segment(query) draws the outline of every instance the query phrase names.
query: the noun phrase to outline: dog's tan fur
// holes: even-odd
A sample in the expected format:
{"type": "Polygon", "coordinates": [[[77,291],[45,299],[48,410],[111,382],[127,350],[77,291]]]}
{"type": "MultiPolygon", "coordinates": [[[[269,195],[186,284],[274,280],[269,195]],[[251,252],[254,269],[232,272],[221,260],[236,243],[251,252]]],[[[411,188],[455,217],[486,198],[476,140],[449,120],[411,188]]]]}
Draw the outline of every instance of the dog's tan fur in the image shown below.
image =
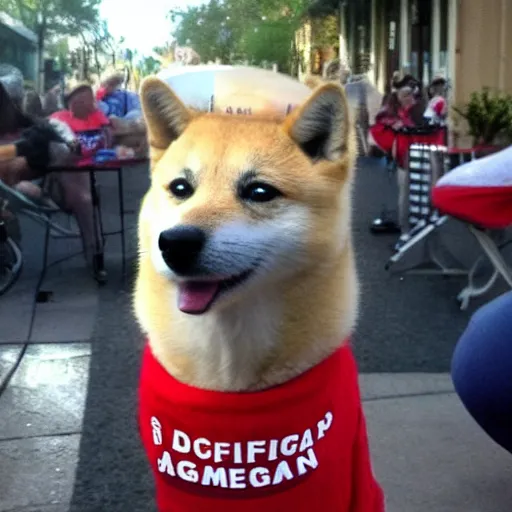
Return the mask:
{"type": "Polygon", "coordinates": [[[202,388],[217,390],[250,390],[263,389],[286,381],[309,369],[335,350],[351,333],[356,319],[358,291],[350,229],[351,211],[351,190],[355,151],[353,129],[343,91],[334,84],[324,85],[313,92],[310,98],[283,120],[261,116],[236,116],[194,113],[187,109],[167,86],[154,77],[143,82],[141,96],[148,129],[151,160],[151,186],[143,202],[139,224],[139,265],[134,304],[139,323],[149,339],[154,354],[167,371],[180,381],[202,388]],[[151,256],[155,241],[155,225],[189,224],[212,230],[238,218],[249,224],[263,222],[283,227],[283,237],[287,236],[287,227],[304,229],[304,257],[300,265],[285,275],[265,275],[262,285],[246,293],[243,286],[234,296],[228,296],[222,305],[200,316],[188,316],[177,309],[176,284],[156,269],[151,256]],[[237,200],[232,183],[247,166],[256,166],[268,181],[284,191],[285,199],[278,206],[266,204],[248,208],[237,200]],[[335,109],[325,158],[315,161],[305,155],[298,145],[324,114],[326,109],[335,109]],[[180,204],[167,191],[168,184],[184,168],[192,169],[199,184],[195,195],[180,204]]]}

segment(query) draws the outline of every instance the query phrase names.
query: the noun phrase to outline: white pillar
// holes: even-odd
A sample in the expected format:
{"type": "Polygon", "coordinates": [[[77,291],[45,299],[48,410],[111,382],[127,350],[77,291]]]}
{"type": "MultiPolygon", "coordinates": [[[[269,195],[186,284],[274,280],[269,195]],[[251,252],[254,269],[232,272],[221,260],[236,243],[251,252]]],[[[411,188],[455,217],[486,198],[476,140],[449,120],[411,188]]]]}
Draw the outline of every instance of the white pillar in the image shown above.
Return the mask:
{"type": "Polygon", "coordinates": [[[441,31],[441,0],[433,0],[432,7],[432,32],[431,37],[432,41],[431,48],[432,73],[434,77],[440,70],[440,53],[441,31]]]}
{"type": "Polygon", "coordinates": [[[377,40],[377,0],[372,0],[371,5],[371,35],[370,58],[370,64],[371,68],[368,77],[372,84],[376,84],[377,80],[377,53],[378,49],[377,40]]]}
{"type": "Polygon", "coordinates": [[[409,0],[401,0],[400,19],[400,66],[402,71],[406,72],[410,72],[410,60],[411,56],[410,45],[410,33],[409,0]]]}
{"type": "Polygon", "coordinates": [[[347,42],[347,38],[346,11],[347,9],[345,1],[340,0],[339,5],[339,17],[340,15],[339,24],[340,22],[339,31],[339,53],[340,67],[342,71],[347,68],[349,63],[347,42]]]}
{"type": "Polygon", "coordinates": [[[458,26],[458,16],[459,0],[449,0],[448,15],[448,61],[447,72],[451,85],[451,101],[454,105],[456,101],[456,76],[457,64],[456,60],[457,56],[458,26]]]}

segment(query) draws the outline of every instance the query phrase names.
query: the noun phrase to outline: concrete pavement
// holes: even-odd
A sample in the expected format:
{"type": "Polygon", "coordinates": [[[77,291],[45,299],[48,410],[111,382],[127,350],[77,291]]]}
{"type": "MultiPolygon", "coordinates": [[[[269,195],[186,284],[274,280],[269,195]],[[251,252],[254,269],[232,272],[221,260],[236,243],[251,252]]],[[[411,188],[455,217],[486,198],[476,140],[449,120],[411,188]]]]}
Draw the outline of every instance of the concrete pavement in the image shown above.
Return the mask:
{"type": "Polygon", "coordinates": [[[466,412],[455,394],[450,391],[448,375],[437,375],[437,383],[432,382],[432,375],[416,374],[399,376],[392,374],[371,376],[366,386],[366,393],[381,393],[383,387],[402,388],[398,398],[374,396],[364,403],[368,426],[375,472],[385,491],[389,512],[507,512],[512,508],[512,460],[510,454],[493,443],[466,412]]]}
{"type": "MultiPolygon", "coordinates": [[[[15,370],[0,398],[0,512],[137,511],[153,510],[151,479],[138,443],[134,418],[137,364],[141,341],[132,320],[129,303],[130,283],[120,279],[119,242],[112,238],[107,247],[107,263],[111,272],[108,286],[98,289],[77,258],[51,269],[43,288],[50,292],[47,303],[33,305],[33,292],[40,259],[37,247],[39,232],[24,222],[24,241],[31,240],[23,279],[5,296],[0,298],[0,385],[15,370]]],[[[363,288],[374,292],[363,296],[363,313],[356,338],[356,351],[363,370],[379,367],[390,371],[362,374],[361,383],[375,469],[387,495],[389,512],[508,512],[512,501],[512,460],[509,454],[493,444],[466,413],[453,390],[446,363],[461,326],[468,320],[456,308],[448,313],[453,319],[444,337],[445,348],[434,338],[437,333],[427,327],[420,334],[414,333],[408,319],[407,293],[431,295],[440,292],[438,281],[417,279],[400,285],[396,294],[383,271],[372,267],[376,247],[383,243],[370,238],[355,226],[359,255],[367,245],[370,259],[361,256],[363,288]],[[374,295],[380,272],[383,298],[391,303],[386,314],[374,295]],[[424,365],[427,371],[406,371],[424,365]],[[388,342],[377,341],[383,335],[388,342]],[[438,359],[430,352],[438,350],[438,359]],[[389,328],[388,334],[378,334],[389,328]],[[417,340],[411,345],[411,335],[417,340]]],[[[127,180],[129,206],[135,210],[148,176],[143,168],[127,180]]],[[[433,325],[445,323],[446,303],[439,305],[441,311],[429,309],[433,325]]],[[[116,222],[113,193],[107,204],[107,224],[116,222]]],[[[114,181],[102,176],[102,184],[107,194],[114,181]]],[[[76,248],[64,246],[52,253],[57,257],[76,248]]],[[[130,253],[135,254],[134,238],[130,235],[130,253]]],[[[134,214],[127,221],[134,225],[134,214]]],[[[443,292],[453,290],[447,284],[443,292]]]]}
{"type": "MultiPolygon", "coordinates": [[[[69,510],[78,460],[82,426],[87,392],[91,354],[91,342],[97,317],[100,289],[87,270],[81,256],[76,256],[49,269],[42,287],[45,296],[43,302],[35,302],[34,290],[41,271],[43,239],[43,230],[28,219],[21,218],[24,267],[21,278],[5,296],[0,297],[0,389],[9,383],[0,395],[0,512],[63,512],[69,510]]],[[[133,227],[139,199],[145,188],[148,177],[146,167],[126,170],[125,199],[129,211],[126,218],[128,226],[133,227]]],[[[118,228],[116,179],[114,175],[105,174],[99,177],[100,193],[109,201],[103,208],[106,231],[118,228]]],[[[106,260],[115,286],[123,282],[120,273],[121,252],[119,236],[107,241],[106,260]]],[[[81,247],[78,240],[51,240],[50,261],[56,261],[79,252],[81,247]]],[[[134,232],[131,228],[127,233],[129,254],[133,257],[134,247],[134,232]]]]}

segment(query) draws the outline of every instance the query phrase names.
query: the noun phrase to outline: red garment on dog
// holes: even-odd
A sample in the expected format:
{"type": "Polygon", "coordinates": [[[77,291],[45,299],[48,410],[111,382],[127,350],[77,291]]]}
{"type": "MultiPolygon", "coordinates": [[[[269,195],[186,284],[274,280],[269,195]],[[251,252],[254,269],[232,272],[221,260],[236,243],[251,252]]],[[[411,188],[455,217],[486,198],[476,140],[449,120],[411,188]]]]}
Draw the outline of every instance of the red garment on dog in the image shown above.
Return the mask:
{"type": "Polygon", "coordinates": [[[365,423],[358,386],[356,365],[351,349],[347,344],[320,364],[292,381],[262,392],[240,393],[206,391],[186,385],[171,377],[157,361],[148,346],[144,352],[139,393],[139,424],[142,440],[154,472],[159,512],[274,512],[291,511],[296,512],[316,510],[330,512],[384,512],[383,494],[372,473],[365,423]]]}

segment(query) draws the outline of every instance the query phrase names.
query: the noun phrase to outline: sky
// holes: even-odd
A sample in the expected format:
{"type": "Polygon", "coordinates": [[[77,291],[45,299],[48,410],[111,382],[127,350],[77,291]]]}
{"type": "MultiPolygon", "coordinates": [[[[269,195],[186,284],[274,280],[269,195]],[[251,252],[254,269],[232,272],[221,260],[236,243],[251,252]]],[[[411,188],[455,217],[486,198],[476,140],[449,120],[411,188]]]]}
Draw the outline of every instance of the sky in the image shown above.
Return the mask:
{"type": "Polygon", "coordinates": [[[201,4],[204,0],[136,0],[136,2],[128,2],[124,0],[102,0],[100,11],[101,17],[107,20],[110,32],[117,39],[124,36],[126,47],[133,50],[137,49],[140,54],[148,55],[153,47],[162,45],[170,39],[171,21],[165,17],[172,8],[184,9],[187,7],[201,4]]]}

